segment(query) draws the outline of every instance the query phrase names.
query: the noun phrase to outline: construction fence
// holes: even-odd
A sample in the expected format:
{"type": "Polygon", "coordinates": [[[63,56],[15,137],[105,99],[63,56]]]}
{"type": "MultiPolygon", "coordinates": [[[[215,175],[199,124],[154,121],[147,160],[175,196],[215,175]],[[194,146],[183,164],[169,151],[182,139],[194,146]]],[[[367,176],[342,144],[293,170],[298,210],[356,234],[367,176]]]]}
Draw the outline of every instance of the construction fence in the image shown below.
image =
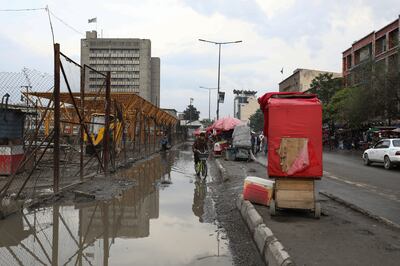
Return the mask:
{"type": "MultiPolygon", "coordinates": [[[[54,82],[52,87],[47,91],[22,90],[24,99],[30,107],[23,111],[28,118],[29,126],[25,123],[22,143],[18,143],[23,149],[19,153],[19,158],[15,159],[10,151],[10,165],[15,161],[11,175],[0,178],[0,203],[6,197],[23,198],[35,198],[43,194],[56,193],[72,184],[80,182],[87,178],[98,176],[106,176],[122,167],[159,151],[161,138],[167,137],[171,145],[183,140],[185,133],[179,130],[176,117],[166,112],[135,94],[131,93],[119,93],[111,92],[111,72],[100,72],[87,65],[81,65],[61,52],[59,44],[54,44],[54,82]],[[96,88],[88,87],[88,80],[95,81],[96,88]]],[[[12,145],[19,141],[7,139],[5,144],[12,145]]]]}

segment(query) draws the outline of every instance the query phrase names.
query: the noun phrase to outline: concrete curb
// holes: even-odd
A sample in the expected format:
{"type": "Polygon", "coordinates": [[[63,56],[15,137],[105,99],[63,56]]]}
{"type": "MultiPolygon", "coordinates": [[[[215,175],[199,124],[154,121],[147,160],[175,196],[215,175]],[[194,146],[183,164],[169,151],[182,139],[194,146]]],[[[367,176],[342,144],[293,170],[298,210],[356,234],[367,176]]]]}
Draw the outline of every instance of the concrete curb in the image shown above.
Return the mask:
{"type": "MultiPolygon", "coordinates": [[[[254,241],[260,254],[264,260],[265,264],[269,266],[291,266],[295,265],[289,254],[286,252],[283,246],[277,239],[273,234],[273,232],[263,223],[263,219],[251,203],[250,201],[244,200],[241,194],[236,200],[235,204],[237,208],[240,212],[243,219],[246,223],[249,229],[252,234],[253,241],[254,241]]],[[[223,180],[228,180],[226,169],[222,165],[219,159],[215,159],[216,163],[222,176],[223,180]]]]}
{"type": "Polygon", "coordinates": [[[257,247],[260,254],[264,259],[266,265],[271,266],[291,266],[295,265],[295,264],[288,253],[274,235],[272,231],[264,224],[262,218],[251,203],[243,198],[241,194],[236,201],[236,205],[241,213],[243,219],[246,223],[249,229],[252,234],[253,239],[257,247]]]}
{"type": "Polygon", "coordinates": [[[218,168],[222,177],[223,182],[225,182],[229,180],[229,175],[228,177],[226,169],[222,166],[222,165],[220,161],[220,159],[216,158],[215,161],[218,168]]]}
{"type": "Polygon", "coordinates": [[[349,208],[360,213],[369,217],[379,222],[381,222],[396,229],[400,230],[400,225],[385,218],[374,214],[369,211],[362,208],[339,197],[325,191],[319,191],[320,194],[325,196],[339,203],[344,205],[349,208]]]}

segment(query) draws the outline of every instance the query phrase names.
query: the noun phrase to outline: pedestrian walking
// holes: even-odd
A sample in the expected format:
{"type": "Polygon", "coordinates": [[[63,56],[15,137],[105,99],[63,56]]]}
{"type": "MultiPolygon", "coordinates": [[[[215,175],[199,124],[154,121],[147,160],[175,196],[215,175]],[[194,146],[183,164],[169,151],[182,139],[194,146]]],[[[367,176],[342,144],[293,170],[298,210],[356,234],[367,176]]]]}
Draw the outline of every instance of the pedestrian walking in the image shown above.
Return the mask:
{"type": "Polygon", "coordinates": [[[255,154],[256,140],[256,136],[255,132],[251,132],[251,150],[253,154],[255,154]]]}
{"type": "Polygon", "coordinates": [[[256,140],[256,147],[255,154],[257,154],[260,150],[261,140],[259,136],[260,135],[257,135],[255,136],[256,140]]]}

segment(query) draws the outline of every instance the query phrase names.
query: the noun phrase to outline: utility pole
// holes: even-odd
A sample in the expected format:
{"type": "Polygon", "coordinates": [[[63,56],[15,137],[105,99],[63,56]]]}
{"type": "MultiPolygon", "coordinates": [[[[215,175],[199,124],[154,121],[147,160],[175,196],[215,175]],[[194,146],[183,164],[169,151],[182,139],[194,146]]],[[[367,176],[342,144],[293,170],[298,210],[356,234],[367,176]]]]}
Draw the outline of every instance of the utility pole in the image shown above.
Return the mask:
{"type": "Polygon", "coordinates": [[[193,100],[195,99],[191,98],[190,97],[189,112],[189,123],[191,123],[192,119],[192,113],[191,115],[192,111],[192,108],[191,108],[193,100]]]}
{"type": "Polygon", "coordinates": [[[223,42],[217,42],[201,39],[199,39],[199,41],[204,42],[212,43],[216,45],[218,45],[219,50],[218,59],[218,78],[217,97],[217,109],[216,113],[217,117],[217,121],[219,118],[219,105],[220,101],[219,99],[220,91],[220,69],[221,51],[221,45],[228,44],[240,43],[242,42],[241,40],[237,41],[223,42]]]}
{"type": "Polygon", "coordinates": [[[200,86],[200,88],[205,89],[207,89],[209,92],[209,101],[208,99],[209,107],[209,113],[208,117],[209,121],[211,121],[211,117],[210,112],[211,114],[210,110],[211,112],[211,103],[210,105],[211,101],[211,90],[219,89],[217,88],[212,88],[200,86]]]}

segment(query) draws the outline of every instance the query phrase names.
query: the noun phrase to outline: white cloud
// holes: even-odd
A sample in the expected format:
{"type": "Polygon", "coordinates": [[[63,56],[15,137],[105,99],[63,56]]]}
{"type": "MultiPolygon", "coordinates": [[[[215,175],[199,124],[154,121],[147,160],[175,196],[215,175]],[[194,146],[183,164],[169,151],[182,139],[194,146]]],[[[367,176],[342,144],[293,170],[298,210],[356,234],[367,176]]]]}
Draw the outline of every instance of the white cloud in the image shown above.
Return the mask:
{"type": "MultiPolygon", "coordinates": [[[[360,0],[349,2],[343,0],[333,1],[295,1],[255,0],[248,9],[243,9],[250,14],[240,13],[240,6],[247,2],[236,3],[236,13],[223,12],[224,4],[212,6],[211,1],[206,11],[201,12],[191,6],[188,1],[171,0],[159,1],[68,1],[52,0],[49,4],[52,11],[71,25],[81,31],[95,28],[94,24],[87,24],[87,18],[98,17],[98,30],[103,29],[104,37],[129,37],[148,38],[152,40],[152,55],[161,57],[161,105],[182,111],[188,103],[190,96],[195,98],[194,104],[201,112],[201,117],[208,117],[208,92],[197,87],[202,86],[217,87],[217,75],[218,50],[216,45],[199,42],[198,37],[218,41],[243,40],[243,43],[223,46],[221,61],[221,86],[226,92],[226,102],[221,107],[221,114],[226,115],[233,115],[233,89],[252,89],[265,92],[278,89],[278,83],[296,68],[310,68],[341,72],[341,52],[351,46],[352,42],[381,27],[398,17],[396,11],[389,13],[385,10],[384,17],[368,2],[360,0]],[[265,15],[254,19],[250,16],[260,7],[265,15]],[[284,76],[279,72],[283,66],[285,71],[284,76]],[[299,6],[305,5],[306,9],[300,10],[299,6]]],[[[5,14],[0,17],[0,23],[8,26],[0,28],[0,38],[16,42],[29,52],[48,61],[41,71],[51,71],[52,57],[51,36],[45,12],[5,14]]],[[[80,53],[80,36],[53,18],[56,39],[64,52],[74,58],[78,58],[80,53]]],[[[8,58],[13,51],[0,50],[0,58],[8,58]]],[[[0,71],[7,71],[8,62],[0,62],[0,71]]],[[[392,7],[391,0],[382,1],[381,6],[392,7]]],[[[30,1],[18,1],[22,7],[31,6],[30,1]]],[[[215,114],[215,95],[212,101],[212,113],[215,114]]],[[[37,6],[45,6],[46,2],[38,1],[37,6]]],[[[11,1],[7,8],[14,7],[11,1]]],[[[28,57],[26,67],[30,63],[28,57]]]]}
{"type": "Polygon", "coordinates": [[[295,1],[296,0],[256,0],[256,1],[261,8],[268,17],[271,18],[278,15],[280,11],[282,11],[288,9],[294,5],[295,1]]]}

